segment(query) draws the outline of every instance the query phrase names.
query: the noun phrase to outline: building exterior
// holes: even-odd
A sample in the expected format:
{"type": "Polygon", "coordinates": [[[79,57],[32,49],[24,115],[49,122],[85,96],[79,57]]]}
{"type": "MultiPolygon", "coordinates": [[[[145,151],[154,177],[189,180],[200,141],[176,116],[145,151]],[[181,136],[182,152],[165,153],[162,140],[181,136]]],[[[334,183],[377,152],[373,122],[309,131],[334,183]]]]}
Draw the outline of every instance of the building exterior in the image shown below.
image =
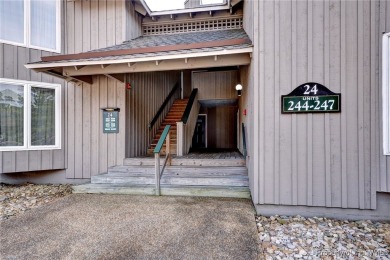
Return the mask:
{"type": "MultiPolygon", "coordinates": [[[[189,97],[192,89],[197,88],[201,114],[211,118],[232,118],[212,125],[216,130],[210,144],[217,148],[238,147],[246,156],[251,196],[257,211],[262,214],[279,214],[322,215],[349,218],[390,219],[389,117],[390,5],[387,1],[324,1],[251,1],[227,0],[215,5],[203,5],[201,1],[186,1],[184,9],[169,11],[151,11],[144,1],[107,0],[39,1],[25,0],[16,2],[3,0],[0,4],[0,18],[9,21],[0,27],[0,107],[0,182],[32,181],[80,183],[107,171],[109,166],[122,165],[125,158],[145,155],[161,123],[161,118],[149,131],[148,123],[177,82],[181,85],[181,97],[189,97]],[[340,111],[335,113],[283,113],[282,96],[310,82],[325,86],[330,91],[341,94],[340,111]],[[119,133],[107,134],[102,131],[102,108],[119,108],[119,133]],[[214,111],[206,106],[217,99],[226,103],[223,108],[214,104],[214,111]],[[242,95],[237,99],[234,86],[239,83],[243,86],[242,95]],[[19,15],[6,16],[10,9],[19,15]],[[246,148],[241,138],[246,133],[246,148]],[[243,123],[246,128],[234,127],[243,123]],[[23,22],[14,17],[24,17],[23,22]]],[[[189,147],[183,140],[183,150],[175,149],[179,154],[187,151],[189,147]]]]}

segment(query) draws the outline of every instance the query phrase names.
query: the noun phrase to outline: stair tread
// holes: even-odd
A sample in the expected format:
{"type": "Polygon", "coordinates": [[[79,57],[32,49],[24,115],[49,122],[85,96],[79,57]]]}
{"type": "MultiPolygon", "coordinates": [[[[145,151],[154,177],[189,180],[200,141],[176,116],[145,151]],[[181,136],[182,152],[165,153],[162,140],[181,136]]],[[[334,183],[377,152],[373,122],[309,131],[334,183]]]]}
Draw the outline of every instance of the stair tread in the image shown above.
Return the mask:
{"type": "MultiPolygon", "coordinates": [[[[237,198],[250,199],[251,197],[249,187],[238,187],[202,186],[164,185],[160,185],[160,195],[179,196],[214,197],[224,197],[237,198]]],[[[82,185],[73,186],[73,193],[92,193],[99,194],[103,193],[110,194],[118,194],[141,195],[155,195],[155,185],[135,185],[121,184],[117,185],[113,184],[86,184],[82,185]]]]}

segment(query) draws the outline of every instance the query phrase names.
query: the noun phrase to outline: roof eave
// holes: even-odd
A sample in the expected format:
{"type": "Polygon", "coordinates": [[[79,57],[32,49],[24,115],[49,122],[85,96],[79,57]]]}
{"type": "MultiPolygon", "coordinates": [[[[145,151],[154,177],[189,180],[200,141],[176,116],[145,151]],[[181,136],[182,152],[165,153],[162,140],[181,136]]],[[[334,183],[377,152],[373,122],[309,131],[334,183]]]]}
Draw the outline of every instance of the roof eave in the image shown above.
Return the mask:
{"type": "Polygon", "coordinates": [[[93,83],[92,75],[103,75],[124,82],[124,74],[128,73],[160,71],[191,69],[195,69],[209,67],[219,67],[249,65],[254,47],[247,47],[247,48],[228,50],[171,55],[138,58],[124,59],[101,60],[93,61],[68,61],[63,63],[57,62],[52,62],[29,64],[25,65],[26,68],[56,76],[69,81],[73,81],[91,84],[93,83]]]}
{"type": "Polygon", "coordinates": [[[129,63],[133,63],[159,60],[160,61],[164,60],[192,58],[200,57],[215,56],[219,56],[232,54],[249,53],[253,53],[253,47],[245,47],[247,48],[235,49],[228,50],[226,49],[217,51],[203,52],[198,52],[182,54],[165,55],[149,57],[122,59],[95,60],[91,61],[74,61],[54,62],[36,63],[26,64],[25,67],[29,69],[36,69],[51,68],[62,67],[77,66],[100,65],[110,64],[129,63]]]}

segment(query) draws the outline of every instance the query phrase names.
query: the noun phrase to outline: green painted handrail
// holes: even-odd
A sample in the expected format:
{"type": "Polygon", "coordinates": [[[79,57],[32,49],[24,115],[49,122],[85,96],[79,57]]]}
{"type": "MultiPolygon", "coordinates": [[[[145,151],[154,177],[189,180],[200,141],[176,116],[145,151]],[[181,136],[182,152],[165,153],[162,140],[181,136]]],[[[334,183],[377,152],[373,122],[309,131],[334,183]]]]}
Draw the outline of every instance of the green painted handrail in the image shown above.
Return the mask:
{"type": "Polygon", "coordinates": [[[165,140],[169,132],[171,125],[166,125],[160,138],[154,150],[154,153],[160,153],[161,150],[165,140]]]}
{"type": "Polygon", "coordinates": [[[149,129],[151,129],[158,119],[161,114],[164,110],[167,105],[172,97],[179,88],[179,82],[177,82],[169,94],[166,98],[153,118],[148,125],[149,129]]]}
{"type": "Polygon", "coordinates": [[[189,116],[195,99],[198,91],[197,87],[196,89],[193,89],[190,96],[189,101],[186,107],[182,117],[180,121],[184,123],[182,124],[186,124],[189,116]]]}

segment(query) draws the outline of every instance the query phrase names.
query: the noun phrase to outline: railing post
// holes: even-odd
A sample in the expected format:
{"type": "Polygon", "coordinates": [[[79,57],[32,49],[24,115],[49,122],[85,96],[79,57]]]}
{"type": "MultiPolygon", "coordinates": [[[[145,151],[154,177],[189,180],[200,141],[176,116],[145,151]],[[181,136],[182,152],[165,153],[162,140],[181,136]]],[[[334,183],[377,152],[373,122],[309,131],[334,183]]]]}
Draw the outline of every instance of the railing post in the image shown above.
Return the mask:
{"type": "Polygon", "coordinates": [[[183,129],[184,127],[183,122],[177,122],[177,143],[177,156],[183,156],[184,136],[183,129]]]}
{"type": "Polygon", "coordinates": [[[160,194],[160,155],[159,153],[155,153],[155,169],[156,185],[156,195],[159,196],[160,194]]]}

